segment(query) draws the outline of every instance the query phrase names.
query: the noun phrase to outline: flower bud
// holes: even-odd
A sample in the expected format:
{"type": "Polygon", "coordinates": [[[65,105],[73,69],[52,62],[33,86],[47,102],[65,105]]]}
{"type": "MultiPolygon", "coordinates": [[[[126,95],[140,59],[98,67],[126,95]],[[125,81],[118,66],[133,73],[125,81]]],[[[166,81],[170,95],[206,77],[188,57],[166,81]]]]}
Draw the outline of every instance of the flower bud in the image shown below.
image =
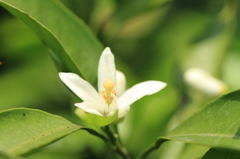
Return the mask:
{"type": "Polygon", "coordinates": [[[196,68],[190,68],[192,69],[188,69],[184,74],[184,81],[189,85],[195,89],[205,94],[213,96],[218,96],[223,94],[227,92],[227,88],[226,84],[204,71],[200,69],[196,68]]]}
{"type": "Polygon", "coordinates": [[[123,93],[126,89],[126,79],[125,75],[121,72],[117,70],[116,71],[117,85],[117,95],[119,96],[123,94],[123,93]]]}

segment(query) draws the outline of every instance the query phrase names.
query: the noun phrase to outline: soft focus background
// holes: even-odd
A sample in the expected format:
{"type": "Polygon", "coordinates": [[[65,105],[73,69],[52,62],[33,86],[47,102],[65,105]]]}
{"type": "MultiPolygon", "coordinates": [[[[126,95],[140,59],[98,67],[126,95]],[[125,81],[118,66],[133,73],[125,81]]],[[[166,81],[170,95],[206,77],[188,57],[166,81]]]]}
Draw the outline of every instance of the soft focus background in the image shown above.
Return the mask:
{"type": "MultiPolygon", "coordinates": [[[[215,97],[210,97],[187,86],[183,79],[183,74],[188,68],[197,67],[206,71],[227,84],[230,91],[240,89],[240,14],[239,10],[240,4],[238,0],[133,0],[129,1],[125,0],[60,0],[63,4],[83,20],[103,44],[110,47],[115,56],[117,69],[125,73],[128,87],[145,80],[158,80],[166,82],[168,86],[162,91],[154,95],[145,97],[132,105],[130,112],[123,122],[119,125],[119,129],[123,144],[128,148],[132,156],[135,156],[155,141],[158,137],[166,134],[182,121],[215,97]]],[[[77,98],[59,81],[57,68],[50,56],[48,50],[32,30],[5,10],[0,7],[0,63],[0,110],[17,107],[26,107],[39,109],[62,116],[74,122],[79,122],[72,112],[74,108],[72,100],[77,98]]],[[[44,158],[59,159],[69,158],[73,159],[86,158],[111,158],[112,154],[101,140],[83,131],[78,131],[28,157],[30,159],[40,159],[44,158]]],[[[184,145],[176,143],[166,145],[152,154],[150,158],[166,158],[168,150],[177,152],[177,158],[201,157],[209,148],[191,145],[184,145]]]]}

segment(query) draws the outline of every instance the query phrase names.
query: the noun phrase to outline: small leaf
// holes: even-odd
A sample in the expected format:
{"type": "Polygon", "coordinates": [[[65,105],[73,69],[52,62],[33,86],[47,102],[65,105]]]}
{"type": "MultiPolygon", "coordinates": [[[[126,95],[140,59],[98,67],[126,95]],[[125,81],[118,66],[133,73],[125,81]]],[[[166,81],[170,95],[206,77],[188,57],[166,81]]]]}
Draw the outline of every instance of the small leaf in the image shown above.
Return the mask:
{"type": "Polygon", "coordinates": [[[203,157],[202,159],[239,159],[240,153],[240,152],[230,150],[218,149],[210,149],[203,157]]]}
{"type": "Polygon", "coordinates": [[[16,109],[11,109],[0,112],[0,133],[1,131],[0,140],[0,151],[13,155],[23,155],[28,153],[33,150],[47,145],[75,131],[79,130],[82,127],[74,124],[63,118],[59,116],[53,115],[39,110],[23,108],[14,108],[16,109]]]}
{"type": "Polygon", "coordinates": [[[240,118],[239,114],[240,110],[240,90],[238,90],[225,95],[213,101],[192,116],[176,128],[166,137],[160,138],[163,139],[176,140],[185,142],[190,143],[204,145],[212,147],[224,148],[236,150],[240,151],[240,118]]]}
{"type": "Polygon", "coordinates": [[[9,155],[5,153],[0,151],[0,159],[24,159],[22,157],[16,156],[14,157],[9,155]]]}
{"type": "Polygon", "coordinates": [[[11,157],[6,154],[2,152],[0,152],[0,159],[11,159],[11,157]]]}

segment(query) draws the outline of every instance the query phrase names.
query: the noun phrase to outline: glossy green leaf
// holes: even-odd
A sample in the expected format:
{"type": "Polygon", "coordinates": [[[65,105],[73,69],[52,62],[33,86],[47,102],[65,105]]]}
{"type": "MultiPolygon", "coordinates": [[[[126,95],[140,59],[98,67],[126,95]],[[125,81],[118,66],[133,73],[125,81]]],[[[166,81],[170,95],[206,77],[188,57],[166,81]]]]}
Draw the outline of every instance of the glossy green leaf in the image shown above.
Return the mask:
{"type": "Polygon", "coordinates": [[[192,144],[187,144],[182,142],[176,141],[168,141],[163,144],[160,149],[161,150],[159,156],[160,156],[159,159],[199,159],[210,149],[209,147],[192,144]]]}
{"type": "Polygon", "coordinates": [[[74,124],[63,118],[59,116],[53,115],[39,110],[23,108],[14,108],[16,109],[11,109],[0,112],[0,151],[13,155],[23,155],[28,153],[31,151],[47,145],[75,131],[80,130],[81,126],[74,124]]]}
{"type": "Polygon", "coordinates": [[[0,159],[24,159],[22,157],[16,156],[10,156],[10,155],[0,151],[0,159]]]}
{"type": "Polygon", "coordinates": [[[86,24],[80,19],[59,2],[55,0],[36,0],[27,2],[23,0],[0,0],[0,5],[1,5],[10,12],[16,17],[24,22],[33,29],[46,45],[50,47],[53,51],[55,52],[51,54],[61,67],[61,71],[69,71],[77,73],[82,75],[83,77],[92,82],[96,80],[96,73],[98,62],[99,56],[103,49],[102,46],[92,33],[86,24]]]}
{"type": "Polygon", "coordinates": [[[173,130],[167,137],[164,137],[164,139],[176,140],[185,142],[190,143],[204,145],[212,147],[225,148],[237,150],[240,150],[240,118],[239,114],[240,110],[240,90],[238,90],[225,95],[218,98],[207,105],[173,130]]]}
{"type": "Polygon", "coordinates": [[[2,152],[0,152],[0,158],[3,159],[11,159],[11,157],[6,154],[2,152]]]}
{"type": "Polygon", "coordinates": [[[240,153],[240,152],[230,150],[218,149],[210,149],[203,157],[202,159],[239,159],[240,153]]]}

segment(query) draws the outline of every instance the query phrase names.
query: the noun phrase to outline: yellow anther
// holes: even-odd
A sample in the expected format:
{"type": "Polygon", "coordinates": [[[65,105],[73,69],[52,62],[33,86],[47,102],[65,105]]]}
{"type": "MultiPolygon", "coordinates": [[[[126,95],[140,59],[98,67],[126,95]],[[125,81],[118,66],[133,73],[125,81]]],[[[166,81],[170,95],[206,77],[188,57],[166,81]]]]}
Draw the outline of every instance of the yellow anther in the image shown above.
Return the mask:
{"type": "Polygon", "coordinates": [[[103,87],[107,90],[112,90],[114,87],[115,83],[112,79],[108,79],[103,82],[103,87]]]}

